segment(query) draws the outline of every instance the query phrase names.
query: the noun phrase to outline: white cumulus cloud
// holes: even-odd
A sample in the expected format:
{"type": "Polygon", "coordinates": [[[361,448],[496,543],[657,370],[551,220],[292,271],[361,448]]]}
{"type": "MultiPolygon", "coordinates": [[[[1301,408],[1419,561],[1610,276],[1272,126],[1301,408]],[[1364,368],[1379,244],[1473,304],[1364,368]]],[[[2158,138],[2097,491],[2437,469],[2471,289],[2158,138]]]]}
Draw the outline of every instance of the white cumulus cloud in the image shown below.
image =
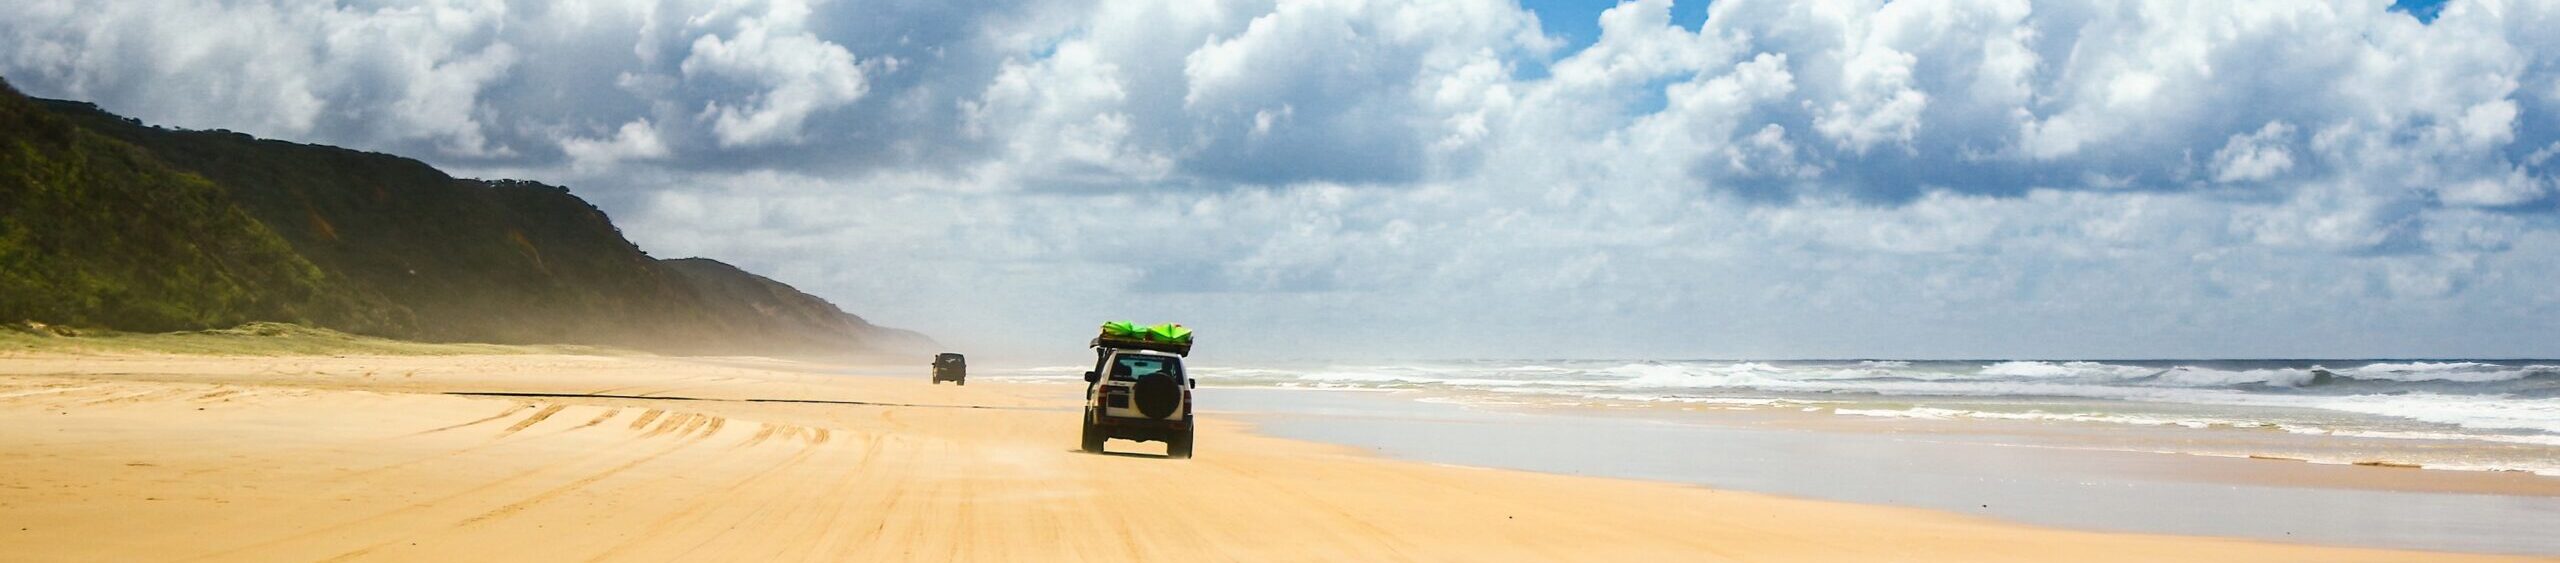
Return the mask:
{"type": "Polygon", "coordinates": [[[807,17],[806,7],[778,1],[769,14],[737,18],[729,30],[714,30],[695,39],[679,67],[687,79],[717,78],[745,84],[749,93],[734,99],[716,99],[704,104],[701,115],[712,120],[719,143],[726,148],[800,141],[804,122],[813,114],[859,101],[868,91],[863,68],[845,47],[819,38],[800,27],[799,22],[807,17]]]}
{"type": "Polygon", "coordinates": [[[1564,44],[1552,18],[1506,0],[1055,0],[893,4],[815,0],[588,1],[533,5],[459,1],[347,6],[182,0],[82,3],[37,0],[0,6],[0,75],[33,94],[86,99],[147,120],[402,152],[471,173],[559,180],[601,203],[653,252],[718,256],[809,288],[889,324],[915,326],[952,342],[1031,348],[1066,340],[1101,316],[1169,318],[1224,335],[1239,352],[1456,355],[1556,349],[1558,354],[1789,356],[2080,356],[2551,355],[2560,330],[2560,194],[2559,4],[2527,0],[2454,0],[2430,23],[2370,1],[1717,0],[1702,21],[1677,21],[1672,0],[1631,0],[1605,10],[1587,43],[1564,44]]]}

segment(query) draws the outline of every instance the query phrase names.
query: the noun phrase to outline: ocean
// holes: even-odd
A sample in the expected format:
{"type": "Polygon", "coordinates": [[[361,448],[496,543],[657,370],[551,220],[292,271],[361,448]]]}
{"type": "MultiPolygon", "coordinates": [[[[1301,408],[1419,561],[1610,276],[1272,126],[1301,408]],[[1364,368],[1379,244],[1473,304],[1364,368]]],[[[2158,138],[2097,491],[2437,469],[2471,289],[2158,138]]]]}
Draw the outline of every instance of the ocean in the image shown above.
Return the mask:
{"type": "MultiPolygon", "coordinates": [[[[1203,386],[1407,391],[1421,400],[1493,407],[1586,406],[1790,410],[1848,417],[2029,422],[2071,428],[2140,427],[2193,430],[2196,439],[2157,439],[2142,443],[2105,442],[2105,448],[2204,455],[2275,457],[2322,463],[2391,463],[2452,470],[2521,471],[2560,476],[2560,361],[2542,360],[2378,360],[1915,361],[1884,360],[1780,361],[1473,360],[1193,366],[1203,386]]],[[[1018,369],[1013,376],[1030,380],[1073,379],[1084,367],[1018,369]]]]}

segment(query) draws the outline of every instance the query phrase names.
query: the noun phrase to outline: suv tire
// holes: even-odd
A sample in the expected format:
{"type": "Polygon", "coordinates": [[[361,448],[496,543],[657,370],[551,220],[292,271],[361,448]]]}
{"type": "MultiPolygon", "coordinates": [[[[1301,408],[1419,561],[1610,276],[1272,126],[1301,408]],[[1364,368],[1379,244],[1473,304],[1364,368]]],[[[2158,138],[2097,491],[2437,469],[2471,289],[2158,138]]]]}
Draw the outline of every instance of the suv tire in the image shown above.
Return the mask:
{"type": "Polygon", "coordinates": [[[1184,428],[1179,435],[1167,440],[1167,457],[1178,459],[1190,459],[1193,455],[1193,438],[1195,430],[1191,424],[1190,417],[1186,416],[1184,428]]]}
{"type": "Polygon", "coordinates": [[[1081,450],[1087,453],[1099,454],[1104,452],[1104,443],[1107,437],[1099,431],[1095,424],[1094,413],[1091,408],[1087,408],[1083,419],[1081,439],[1081,450]]]}

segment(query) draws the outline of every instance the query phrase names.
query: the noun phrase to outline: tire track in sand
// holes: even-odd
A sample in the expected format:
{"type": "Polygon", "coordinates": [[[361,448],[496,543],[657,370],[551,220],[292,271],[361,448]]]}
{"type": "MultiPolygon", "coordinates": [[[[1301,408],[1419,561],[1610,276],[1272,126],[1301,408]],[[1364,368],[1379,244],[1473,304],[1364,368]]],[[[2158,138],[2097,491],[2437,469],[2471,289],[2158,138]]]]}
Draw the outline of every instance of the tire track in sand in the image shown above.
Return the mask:
{"type": "Polygon", "coordinates": [[[646,410],[629,425],[629,429],[635,430],[639,430],[647,427],[649,423],[658,418],[665,412],[661,409],[651,408],[646,410]]]}
{"type": "Polygon", "coordinates": [[[565,409],[567,405],[563,404],[552,404],[542,408],[533,415],[507,428],[500,433],[500,437],[509,436],[535,425],[555,415],[565,409]]]}
{"type": "MultiPolygon", "coordinates": [[[[525,440],[506,440],[519,432],[532,427],[562,411],[570,405],[559,404],[545,406],[526,419],[510,426],[488,441],[481,443],[349,472],[344,475],[350,477],[374,474],[433,461],[463,456],[491,448],[519,443],[525,440]]],[[[539,435],[529,439],[534,439],[576,431],[580,426],[539,435]]],[[[500,416],[509,416],[538,404],[521,405],[500,416]]],[[[465,424],[475,425],[487,420],[465,424]]]]}
{"type": "MultiPolygon", "coordinates": [[[[276,547],[299,541],[330,537],[369,524],[466,500],[496,489],[555,471],[561,466],[547,465],[518,472],[430,499],[408,503],[404,506],[294,534],[203,555],[189,559],[195,561],[230,559],[249,552],[276,547]]],[[[566,494],[562,489],[576,489],[692,446],[694,441],[679,440],[664,446],[645,456],[595,474],[584,476],[565,485],[483,513],[520,512],[524,507],[508,508],[519,504],[528,506],[566,494]]],[[[566,455],[567,459],[581,459],[621,449],[647,436],[640,436],[606,442],[566,455]]],[[[399,534],[388,540],[336,555],[326,560],[343,560],[360,556],[412,537],[414,534],[399,534]]],[[[506,414],[522,410],[531,405],[521,405],[506,414]]],[[[434,457],[450,457],[457,454],[450,453],[434,457]]]]}
{"type": "Polygon", "coordinates": [[[596,426],[618,416],[624,409],[620,407],[609,407],[602,413],[577,427],[581,429],[596,426]]]}
{"type": "MultiPolygon", "coordinates": [[[[739,498],[736,493],[750,486],[770,479],[778,472],[801,465],[819,450],[813,446],[806,446],[786,460],[755,472],[716,490],[707,492],[689,499],[684,508],[644,526],[633,541],[621,543],[586,560],[589,561],[613,561],[648,540],[667,537],[669,531],[690,528],[709,520],[714,508],[739,498]]],[[[767,495],[764,501],[737,522],[742,523],[754,520],[775,502],[786,499],[806,500],[792,495],[767,495]]],[[[740,526],[733,525],[694,545],[673,560],[690,560],[690,554],[740,526]]]]}
{"type": "Polygon", "coordinates": [[[500,413],[466,422],[430,429],[396,437],[397,438],[406,438],[463,428],[477,425],[510,417],[523,410],[534,407],[532,403],[520,403],[512,406],[500,413]]]}
{"type": "MultiPolygon", "coordinates": [[[[442,530],[455,530],[513,515],[540,504],[545,503],[689,447],[691,442],[678,442],[650,454],[573,480],[483,512],[454,521],[442,530]]],[[[358,558],[417,536],[412,534],[397,536],[319,560],[326,562],[346,561],[358,558]]]]}

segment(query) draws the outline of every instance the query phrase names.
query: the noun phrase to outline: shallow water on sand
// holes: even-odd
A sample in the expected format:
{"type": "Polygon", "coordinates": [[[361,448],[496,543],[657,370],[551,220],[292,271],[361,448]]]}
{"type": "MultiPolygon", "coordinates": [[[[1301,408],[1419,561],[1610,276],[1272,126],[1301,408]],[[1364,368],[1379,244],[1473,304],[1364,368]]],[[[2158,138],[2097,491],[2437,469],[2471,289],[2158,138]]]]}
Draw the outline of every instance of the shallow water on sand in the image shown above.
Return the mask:
{"type": "MultiPolygon", "coordinates": [[[[2070,423],[1957,421],[1893,421],[1899,424],[1938,424],[1939,430],[1772,421],[1769,411],[1685,412],[1660,409],[1522,408],[1452,402],[1432,391],[1344,392],[1221,387],[1200,393],[1204,414],[1246,418],[1271,435],[1359,446],[1395,458],[1566,474],[1670,481],[1804,497],[1938,509],[2044,525],[2118,531],[2224,536],[2310,543],[2560,556],[2559,480],[2520,474],[2472,474],[2369,467],[2342,467],[2152,453],[2124,445],[2160,442],[2167,428],[2127,437],[2105,425],[2074,425],[2056,433],[2041,425],[2070,423]],[[2412,479],[2468,479],[2488,486],[2402,487],[2412,479]]],[[[2338,437],[2256,432],[2239,436],[2301,442],[2301,448],[2341,448],[2338,437]]]]}

